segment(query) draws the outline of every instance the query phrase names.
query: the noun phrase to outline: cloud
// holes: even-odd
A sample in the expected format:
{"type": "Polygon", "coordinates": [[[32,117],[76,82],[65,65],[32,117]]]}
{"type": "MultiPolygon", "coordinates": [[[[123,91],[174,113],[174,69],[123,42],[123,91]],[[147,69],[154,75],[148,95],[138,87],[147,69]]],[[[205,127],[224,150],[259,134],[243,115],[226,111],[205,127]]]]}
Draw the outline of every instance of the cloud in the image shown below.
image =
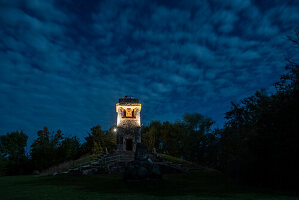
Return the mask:
{"type": "Polygon", "coordinates": [[[114,105],[119,98],[128,95],[139,97],[143,105],[142,118],[144,125],[152,120],[173,121],[180,118],[186,112],[199,112],[213,117],[222,125],[224,112],[229,108],[230,101],[236,101],[263,87],[268,88],[278,79],[284,68],[284,51],[288,45],[283,38],[298,24],[298,8],[290,3],[276,3],[271,6],[249,1],[218,1],[176,2],[170,3],[157,1],[103,1],[96,3],[82,5],[70,2],[29,0],[27,1],[8,1],[0,5],[0,93],[1,101],[0,134],[22,127],[32,135],[45,125],[53,129],[60,128],[70,135],[76,135],[83,138],[91,126],[100,124],[106,129],[115,123],[114,105]]]}

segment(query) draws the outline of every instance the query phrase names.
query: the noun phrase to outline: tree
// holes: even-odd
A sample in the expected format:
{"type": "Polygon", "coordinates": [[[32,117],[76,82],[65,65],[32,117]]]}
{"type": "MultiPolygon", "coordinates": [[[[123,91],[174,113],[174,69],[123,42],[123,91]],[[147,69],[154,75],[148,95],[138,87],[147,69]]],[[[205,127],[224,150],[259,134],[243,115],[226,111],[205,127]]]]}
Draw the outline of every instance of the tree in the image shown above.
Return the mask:
{"type": "Polygon", "coordinates": [[[82,146],[84,154],[85,153],[98,154],[102,154],[106,149],[110,152],[112,152],[114,149],[116,145],[116,138],[112,131],[104,131],[102,130],[100,125],[98,125],[96,126],[91,128],[90,131],[90,132],[87,137],[85,137],[86,142],[82,146]]]}
{"type": "Polygon", "coordinates": [[[180,157],[180,143],[179,136],[180,132],[179,131],[178,126],[174,126],[174,125],[167,121],[165,122],[163,122],[161,129],[161,141],[162,145],[161,146],[162,152],[173,156],[180,157]]]}
{"type": "Polygon", "coordinates": [[[141,131],[142,139],[142,143],[146,145],[148,149],[149,152],[153,152],[153,148],[154,148],[159,151],[160,150],[161,136],[161,129],[162,125],[161,124],[159,121],[152,121],[149,126],[143,126],[141,131]]]}
{"type": "Polygon", "coordinates": [[[204,165],[208,163],[208,159],[207,155],[209,155],[207,152],[208,148],[211,149],[207,146],[209,145],[208,141],[213,138],[210,134],[211,128],[211,127],[214,123],[214,121],[210,118],[204,116],[198,113],[188,114],[188,113],[184,115],[183,125],[184,124],[185,125],[187,132],[188,136],[188,140],[184,143],[187,143],[185,153],[186,151],[186,158],[189,160],[197,162],[204,165]]]}
{"type": "Polygon", "coordinates": [[[298,95],[299,83],[299,62],[298,64],[299,58],[299,33],[299,29],[298,27],[295,31],[295,36],[287,36],[288,40],[292,42],[294,51],[292,56],[287,58],[287,62],[286,69],[288,73],[282,75],[279,81],[274,84],[279,94],[284,94],[289,95],[287,94],[292,93],[294,95],[298,95]]]}
{"type": "Polygon", "coordinates": [[[60,129],[54,135],[53,131],[51,134],[46,126],[44,129],[38,131],[38,137],[33,143],[31,146],[31,156],[34,168],[40,170],[50,167],[52,165],[56,164],[60,161],[59,159],[59,155],[58,150],[60,146],[63,139],[62,133],[60,129]]]}
{"type": "Polygon", "coordinates": [[[17,132],[7,133],[6,135],[0,136],[0,150],[1,156],[8,159],[9,160],[19,160],[24,159],[25,155],[25,148],[27,144],[27,142],[28,136],[24,134],[22,130],[20,131],[22,132],[15,131],[17,132]]]}
{"type": "Polygon", "coordinates": [[[193,114],[184,114],[184,121],[177,121],[174,123],[167,122],[167,121],[162,124],[158,121],[151,122],[149,126],[144,126],[142,129],[142,141],[147,147],[150,153],[154,147],[158,152],[167,154],[187,159],[187,160],[199,162],[202,164],[209,163],[213,159],[207,156],[215,155],[215,151],[212,151],[212,145],[215,145],[216,141],[215,136],[210,134],[211,128],[213,124],[213,120],[198,113],[193,114]],[[206,151],[211,150],[212,154],[206,151]]]}
{"type": "Polygon", "coordinates": [[[288,60],[286,67],[287,73],[281,76],[280,81],[274,84],[276,88],[276,92],[270,96],[264,90],[258,91],[253,95],[244,99],[238,104],[232,103],[232,109],[226,113],[226,122],[225,127],[220,133],[220,139],[219,146],[221,150],[220,158],[222,169],[226,170],[236,181],[249,184],[279,187],[296,187],[297,181],[295,177],[299,176],[298,170],[299,164],[296,158],[299,151],[298,143],[299,139],[298,135],[299,129],[298,122],[299,116],[298,112],[299,108],[298,83],[298,54],[299,34],[297,30],[296,37],[291,40],[296,45],[295,56],[288,60]]]}
{"type": "Polygon", "coordinates": [[[10,174],[8,175],[23,173],[25,170],[25,166],[23,165],[26,161],[27,159],[25,153],[25,148],[27,144],[27,142],[28,136],[21,131],[20,132],[16,131],[17,132],[7,133],[6,135],[0,136],[0,174],[10,174]]]}
{"type": "Polygon", "coordinates": [[[8,162],[6,158],[1,155],[0,156],[0,176],[2,176],[6,175],[8,167],[6,166],[8,166],[8,162]]]}
{"type": "Polygon", "coordinates": [[[75,136],[71,138],[66,138],[62,141],[60,147],[59,145],[58,150],[59,154],[58,154],[60,162],[64,162],[65,161],[77,159],[80,155],[80,144],[79,139],[75,136]]]}

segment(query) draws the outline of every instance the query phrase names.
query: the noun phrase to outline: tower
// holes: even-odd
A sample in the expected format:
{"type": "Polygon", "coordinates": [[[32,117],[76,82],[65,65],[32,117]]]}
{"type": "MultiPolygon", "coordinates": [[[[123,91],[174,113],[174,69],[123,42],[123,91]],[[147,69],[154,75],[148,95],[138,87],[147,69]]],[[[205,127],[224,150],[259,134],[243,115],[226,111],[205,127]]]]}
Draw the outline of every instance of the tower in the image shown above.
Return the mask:
{"type": "Polygon", "coordinates": [[[141,121],[140,117],[141,105],[138,99],[137,98],[129,97],[125,96],[125,98],[120,98],[118,103],[116,104],[117,120],[117,150],[120,151],[131,151],[135,152],[137,143],[141,143],[141,121]]]}

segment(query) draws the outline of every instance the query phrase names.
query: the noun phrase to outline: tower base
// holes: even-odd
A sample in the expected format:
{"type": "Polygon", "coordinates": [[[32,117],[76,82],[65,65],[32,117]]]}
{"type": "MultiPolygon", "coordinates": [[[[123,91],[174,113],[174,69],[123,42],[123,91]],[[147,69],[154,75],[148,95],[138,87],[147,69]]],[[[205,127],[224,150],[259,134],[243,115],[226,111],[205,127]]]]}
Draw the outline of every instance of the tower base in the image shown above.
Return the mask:
{"type": "Polygon", "coordinates": [[[136,150],[136,145],[139,143],[141,143],[141,129],[140,127],[128,128],[118,127],[117,134],[117,151],[126,151],[135,152],[136,150]]]}

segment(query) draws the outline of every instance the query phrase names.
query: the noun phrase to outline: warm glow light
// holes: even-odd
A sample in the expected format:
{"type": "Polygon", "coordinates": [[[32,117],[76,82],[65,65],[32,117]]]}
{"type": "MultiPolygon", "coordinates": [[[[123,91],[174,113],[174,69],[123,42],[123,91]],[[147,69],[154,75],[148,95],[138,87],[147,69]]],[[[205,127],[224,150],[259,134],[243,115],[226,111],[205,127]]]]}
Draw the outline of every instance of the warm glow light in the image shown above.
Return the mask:
{"type": "Polygon", "coordinates": [[[140,118],[141,104],[139,103],[124,103],[126,104],[117,103],[116,105],[117,119],[117,126],[120,126],[123,122],[128,121],[135,121],[137,124],[137,126],[140,126],[140,118]],[[123,112],[123,111],[125,111],[125,118],[123,112]],[[133,118],[133,113],[131,112],[134,112],[134,116],[133,118]]]}
{"type": "Polygon", "coordinates": [[[113,131],[116,132],[117,132],[117,128],[114,128],[113,131]]]}

